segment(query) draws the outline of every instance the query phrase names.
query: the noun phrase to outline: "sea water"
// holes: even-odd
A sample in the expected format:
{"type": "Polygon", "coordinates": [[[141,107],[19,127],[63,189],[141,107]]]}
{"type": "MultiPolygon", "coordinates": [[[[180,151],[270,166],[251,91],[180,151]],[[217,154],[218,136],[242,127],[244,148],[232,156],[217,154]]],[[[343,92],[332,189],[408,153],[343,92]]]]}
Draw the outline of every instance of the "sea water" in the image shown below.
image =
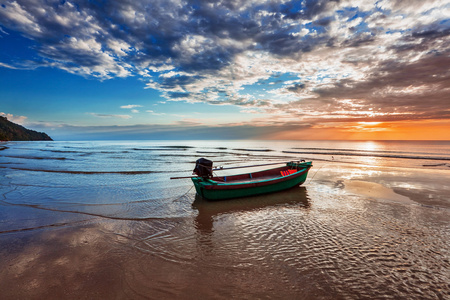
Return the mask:
{"type": "Polygon", "coordinates": [[[356,299],[367,298],[444,299],[450,297],[450,182],[450,142],[266,141],[247,141],[154,141],[8,142],[0,145],[0,282],[5,283],[2,294],[7,299],[51,296],[55,298],[104,297],[127,298],[205,298],[356,299]],[[304,186],[276,194],[212,203],[198,198],[189,178],[170,181],[170,177],[191,176],[196,160],[201,157],[212,160],[215,167],[224,167],[220,174],[244,173],[249,169],[226,170],[227,167],[256,165],[306,159],[314,162],[304,186]]]}

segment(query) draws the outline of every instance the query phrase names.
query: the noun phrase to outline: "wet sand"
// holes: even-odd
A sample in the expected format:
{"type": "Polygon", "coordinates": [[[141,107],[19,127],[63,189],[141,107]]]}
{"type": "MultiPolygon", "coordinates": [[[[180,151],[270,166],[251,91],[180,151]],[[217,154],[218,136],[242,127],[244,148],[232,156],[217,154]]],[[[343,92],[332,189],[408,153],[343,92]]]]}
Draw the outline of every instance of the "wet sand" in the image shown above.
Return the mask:
{"type": "Polygon", "coordinates": [[[193,189],[165,205],[185,207],[185,215],[135,219],[131,218],[103,218],[100,213],[90,214],[65,212],[10,204],[6,191],[0,204],[0,299],[230,299],[248,299],[450,299],[450,172],[441,170],[422,170],[395,168],[380,168],[349,164],[316,162],[304,186],[275,194],[213,203],[197,198],[193,189]]]}

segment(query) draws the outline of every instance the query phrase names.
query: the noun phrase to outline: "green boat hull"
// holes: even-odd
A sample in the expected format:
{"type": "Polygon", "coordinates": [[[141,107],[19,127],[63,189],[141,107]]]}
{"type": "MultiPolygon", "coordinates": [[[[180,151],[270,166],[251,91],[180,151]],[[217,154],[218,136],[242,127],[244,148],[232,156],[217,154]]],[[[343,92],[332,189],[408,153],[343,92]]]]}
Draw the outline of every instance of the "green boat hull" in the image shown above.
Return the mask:
{"type": "Polygon", "coordinates": [[[197,177],[192,178],[197,194],[206,199],[211,200],[221,200],[259,195],[278,192],[284,190],[303,184],[306,180],[309,169],[311,166],[311,162],[298,164],[298,171],[295,173],[288,176],[281,176],[266,180],[258,180],[242,183],[236,183],[218,182],[214,180],[197,177]]]}

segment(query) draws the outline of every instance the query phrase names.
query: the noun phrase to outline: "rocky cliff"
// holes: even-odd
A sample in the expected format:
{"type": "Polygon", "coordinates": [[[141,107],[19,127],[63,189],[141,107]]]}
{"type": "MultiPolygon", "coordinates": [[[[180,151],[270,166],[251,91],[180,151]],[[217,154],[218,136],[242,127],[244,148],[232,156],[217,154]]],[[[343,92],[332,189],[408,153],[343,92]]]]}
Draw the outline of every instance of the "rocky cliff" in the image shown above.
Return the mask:
{"type": "Polygon", "coordinates": [[[45,133],[38,132],[31,130],[27,129],[22,126],[9,121],[6,117],[0,116],[0,141],[39,141],[43,140],[52,141],[52,139],[45,133]]]}

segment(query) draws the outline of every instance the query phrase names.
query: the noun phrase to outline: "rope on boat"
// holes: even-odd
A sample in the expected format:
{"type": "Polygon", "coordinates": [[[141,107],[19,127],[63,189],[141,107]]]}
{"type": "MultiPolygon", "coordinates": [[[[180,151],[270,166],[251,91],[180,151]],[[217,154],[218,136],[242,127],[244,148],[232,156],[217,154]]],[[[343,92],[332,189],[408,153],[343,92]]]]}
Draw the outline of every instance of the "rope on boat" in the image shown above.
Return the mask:
{"type": "Polygon", "coordinates": [[[311,183],[311,182],[315,176],[322,167],[326,165],[325,164],[320,167],[319,168],[319,169],[317,169],[313,176],[309,179],[308,184],[311,183]]]}
{"type": "Polygon", "coordinates": [[[179,197],[173,200],[172,202],[174,202],[178,201],[187,195],[191,190],[194,186],[193,184],[189,189],[189,190],[179,197]]]}

